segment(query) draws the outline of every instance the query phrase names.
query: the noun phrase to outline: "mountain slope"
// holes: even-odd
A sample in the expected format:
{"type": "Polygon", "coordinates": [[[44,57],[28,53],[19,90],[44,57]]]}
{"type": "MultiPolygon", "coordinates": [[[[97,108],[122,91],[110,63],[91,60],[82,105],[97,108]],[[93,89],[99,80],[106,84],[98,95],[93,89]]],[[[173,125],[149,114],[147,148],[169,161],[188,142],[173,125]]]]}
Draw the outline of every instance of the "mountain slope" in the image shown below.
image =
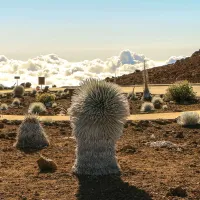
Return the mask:
{"type": "MultiPolygon", "coordinates": [[[[174,81],[187,80],[192,83],[200,83],[200,50],[192,54],[192,56],[181,60],[176,61],[176,63],[154,68],[148,70],[149,79],[149,83],[152,84],[168,84],[176,82],[174,81]]],[[[142,72],[140,71],[136,71],[136,72],[126,75],[121,76],[116,78],[116,83],[120,85],[128,85],[141,84],[143,83],[143,79],[142,72]]],[[[106,81],[114,82],[114,77],[112,78],[106,78],[106,81]]]]}

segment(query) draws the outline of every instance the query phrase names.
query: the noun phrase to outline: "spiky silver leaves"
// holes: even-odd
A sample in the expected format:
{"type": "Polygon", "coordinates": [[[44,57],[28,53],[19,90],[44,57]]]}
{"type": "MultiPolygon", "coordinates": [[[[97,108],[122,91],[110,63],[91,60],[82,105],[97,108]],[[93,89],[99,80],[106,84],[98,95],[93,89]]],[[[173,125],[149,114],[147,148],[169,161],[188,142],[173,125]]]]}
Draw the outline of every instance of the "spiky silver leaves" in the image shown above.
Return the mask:
{"type": "Polygon", "coordinates": [[[123,131],[123,125],[126,119],[129,114],[129,107],[127,99],[121,92],[118,86],[114,84],[101,81],[93,79],[90,79],[83,82],[72,98],[72,102],[71,106],[68,110],[70,117],[74,135],[76,139],[77,143],[76,156],[76,161],[73,168],[74,172],[77,174],[100,175],[113,174],[119,173],[119,168],[116,161],[115,154],[115,143],[118,138],[122,135],[123,131]]]}
{"type": "Polygon", "coordinates": [[[13,145],[20,149],[25,150],[38,150],[46,147],[50,145],[49,144],[48,138],[43,129],[36,115],[27,115],[24,120],[20,126],[18,130],[17,140],[15,144],[13,145]]]}

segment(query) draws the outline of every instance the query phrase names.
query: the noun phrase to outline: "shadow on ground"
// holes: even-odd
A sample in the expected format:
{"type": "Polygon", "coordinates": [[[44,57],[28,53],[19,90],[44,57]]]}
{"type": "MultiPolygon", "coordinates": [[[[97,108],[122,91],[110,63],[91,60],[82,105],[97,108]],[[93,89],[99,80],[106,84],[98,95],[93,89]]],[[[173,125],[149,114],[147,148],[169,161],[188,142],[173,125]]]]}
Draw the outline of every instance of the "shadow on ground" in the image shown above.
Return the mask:
{"type": "Polygon", "coordinates": [[[200,124],[195,124],[197,125],[186,125],[183,127],[190,129],[200,129],[200,124]]]}
{"type": "Polygon", "coordinates": [[[123,180],[119,177],[121,176],[105,176],[99,177],[81,176],[77,176],[77,177],[79,181],[79,188],[76,195],[77,199],[78,200],[150,200],[152,199],[148,193],[134,186],[131,186],[127,183],[123,182],[123,180]]]}

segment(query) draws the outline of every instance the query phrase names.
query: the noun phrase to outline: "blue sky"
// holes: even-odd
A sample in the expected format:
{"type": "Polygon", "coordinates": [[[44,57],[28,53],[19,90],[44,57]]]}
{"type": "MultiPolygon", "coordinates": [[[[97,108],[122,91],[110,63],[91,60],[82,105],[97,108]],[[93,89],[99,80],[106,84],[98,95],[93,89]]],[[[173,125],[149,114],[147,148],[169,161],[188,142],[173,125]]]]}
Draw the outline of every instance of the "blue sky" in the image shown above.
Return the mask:
{"type": "Polygon", "coordinates": [[[82,0],[76,0],[72,1],[64,0],[8,0],[6,1],[0,0],[0,22],[1,26],[0,37],[0,53],[10,58],[19,59],[23,60],[43,54],[55,53],[64,58],[70,61],[77,61],[98,58],[104,59],[114,55],[118,55],[121,50],[126,49],[139,53],[142,53],[154,60],[164,60],[173,55],[190,55],[196,50],[200,48],[200,0],[114,0],[100,0],[96,1],[82,0]]]}

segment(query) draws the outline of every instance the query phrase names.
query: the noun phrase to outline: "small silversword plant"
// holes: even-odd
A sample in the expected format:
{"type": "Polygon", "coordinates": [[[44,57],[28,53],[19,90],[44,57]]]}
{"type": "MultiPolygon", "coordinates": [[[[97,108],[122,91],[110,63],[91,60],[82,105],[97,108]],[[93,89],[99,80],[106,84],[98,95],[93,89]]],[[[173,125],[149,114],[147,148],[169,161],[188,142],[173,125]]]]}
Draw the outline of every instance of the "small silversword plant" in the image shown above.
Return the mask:
{"type": "Polygon", "coordinates": [[[183,126],[191,126],[199,124],[200,120],[200,117],[198,113],[197,112],[193,112],[187,111],[189,112],[184,112],[178,117],[177,122],[179,124],[183,126]]]}
{"type": "Polygon", "coordinates": [[[13,145],[20,149],[25,150],[33,150],[31,149],[38,150],[44,148],[48,146],[49,146],[49,142],[48,138],[43,129],[41,125],[37,116],[35,115],[27,115],[24,120],[21,124],[18,130],[17,138],[16,139],[16,143],[13,145]]]}
{"type": "Polygon", "coordinates": [[[149,102],[144,102],[141,107],[141,110],[139,111],[144,112],[150,112],[155,110],[153,103],[149,102]]]}

